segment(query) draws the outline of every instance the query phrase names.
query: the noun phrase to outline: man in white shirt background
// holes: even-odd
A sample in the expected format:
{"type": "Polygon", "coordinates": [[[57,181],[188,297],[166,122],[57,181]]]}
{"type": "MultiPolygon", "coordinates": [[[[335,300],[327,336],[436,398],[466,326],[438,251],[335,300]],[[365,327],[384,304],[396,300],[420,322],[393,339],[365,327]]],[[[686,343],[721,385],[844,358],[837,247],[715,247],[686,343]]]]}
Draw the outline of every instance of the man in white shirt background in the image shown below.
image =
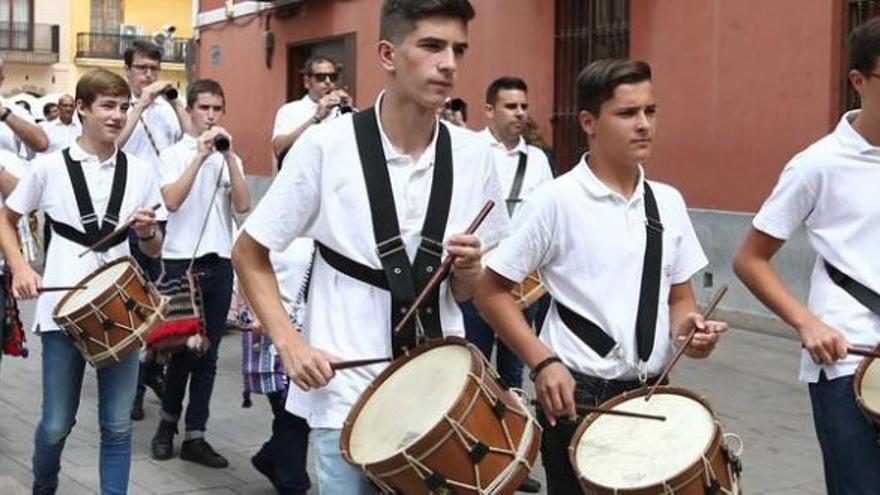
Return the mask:
{"type": "Polygon", "coordinates": [[[50,122],[58,118],[59,113],[58,106],[57,102],[48,102],[43,106],[43,110],[44,122],[50,122]]]}
{"type": "Polygon", "coordinates": [[[57,110],[57,118],[43,122],[41,126],[47,135],[49,142],[48,148],[44,153],[50,153],[67,147],[81,134],[81,125],[74,116],[75,110],[75,104],[72,96],[65,94],[60,97],[56,106],[57,110]]]}

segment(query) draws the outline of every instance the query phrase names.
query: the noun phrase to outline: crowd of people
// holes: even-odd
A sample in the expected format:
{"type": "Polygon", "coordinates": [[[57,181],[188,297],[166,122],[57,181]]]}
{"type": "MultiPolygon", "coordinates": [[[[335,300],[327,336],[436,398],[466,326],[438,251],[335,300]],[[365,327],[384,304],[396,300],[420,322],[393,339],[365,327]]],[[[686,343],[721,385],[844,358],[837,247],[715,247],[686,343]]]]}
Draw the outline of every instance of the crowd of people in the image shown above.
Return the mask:
{"type": "MultiPolygon", "coordinates": [[[[124,55],[124,77],[99,68],[79,78],[74,96],[63,95],[41,125],[16,106],[0,100],[0,244],[11,281],[5,298],[38,298],[33,328],[42,343],[42,412],[34,437],[33,494],[56,493],[65,441],[75,424],[86,360],[52,316],[64,292],[41,289],[70,286],[115,258],[130,256],[154,283],[198,273],[201,319],[208,346],[200,352],[181,350],[159,361],[135,352],[97,370],[100,432],[100,490],[108,495],[128,492],[133,420],[144,420],[144,396],[149,386],[162,401],[150,451],[161,462],[175,457],[218,469],[229,463],[208,441],[207,429],[219,350],[236,282],[250,314],[246,330],[267,336],[288,386],[266,393],[273,414],[271,436],[250,461],[281,494],[306,494],[312,486],[305,462],[311,446],[320,494],[375,493],[377,480],[347,462],[340,443],[343,426],[354,405],[387,364],[379,363],[336,372],[335,363],[377,356],[402,357],[424,342],[446,336],[463,336],[496,366],[501,386],[520,390],[526,368],[534,384],[548,494],[579,494],[582,488],[568,455],[579,405],[599,405],[623,393],[662,381],[661,373],[679,346],[692,358],[709,357],[728,325],[700,315],[690,279],[708,263],[681,195],[673,186],[646,179],[657,123],[658,107],[647,62],[603,59],[584,67],[577,80],[578,121],[591,150],[567,173],[555,179],[552,156],[529,116],[528,82],[509,74],[488,83],[482,108],[487,126],[478,132],[467,129],[468,105],[453,95],[460,62],[468,52],[468,25],[476,13],[468,0],[384,0],[375,67],[385,78],[375,100],[358,106],[339,83],[340,67],[331,57],[316,55],[303,64],[304,96],[281,106],[275,116],[271,144],[279,171],[255,210],[233,136],[222,125],[226,104],[223,86],[210,78],[193,81],[182,98],[161,74],[161,49],[147,42],[134,42],[124,55]],[[22,253],[20,221],[37,211],[44,217],[45,265],[39,274],[22,253]],[[510,290],[537,271],[547,293],[523,309],[510,290]],[[82,258],[80,253],[123,224],[129,235],[82,258]],[[487,199],[497,203],[474,233],[466,228],[487,199]],[[453,259],[448,277],[432,287],[429,280],[446,255],[453,259]],[[414,322],[403,317],[423,288],[427,296],[414,322]],[[234,217],[251,212],[239,232],[234,217]]],[[[875,346],[880,338],[880,265],[869,258],[878,222],[873,191],[880,140],[880,20],[873,19],[852,33],[850,80],[861,97],[862,109],[845,114],[834,132],[791,159],[736,256],[735,270],[756,296],[798,331],[804,346],[801,374],[809,386],[829,494],[872,493],[880,483],[880,453],[875,425],[858,409],[851,383],[858,360],[847,353],[850,345],[875,346]],[[819,254],[808,306],[794,298],[769,261],[786,240],[802,226],[819,254]]],[[[527,476],[515,488],[538,493],[541,483],[527,476]]],[[[430,489],[443,488],[444,479],[427,476],[430,489]]]]}

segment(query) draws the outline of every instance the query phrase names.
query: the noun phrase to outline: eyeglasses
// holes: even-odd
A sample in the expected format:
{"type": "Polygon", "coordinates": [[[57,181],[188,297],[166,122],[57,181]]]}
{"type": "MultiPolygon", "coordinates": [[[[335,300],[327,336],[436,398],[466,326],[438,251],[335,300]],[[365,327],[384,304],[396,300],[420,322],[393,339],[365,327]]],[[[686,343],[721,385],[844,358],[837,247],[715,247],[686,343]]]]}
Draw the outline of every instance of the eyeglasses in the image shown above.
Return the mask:
{"type": "Polygon", "coordinates": [[[150,71],[158,73],[160,69],[160,65],[148,64],[134,64],[129,67],[139,72],[144,73],[150,71]]]}
{"type": "Polygon", "coordinates": [[[338,80],[339,74],[334,72],[335,73],[315,73],[311,74],[312,78],[319,82],[325,82],[329,80],[331,82],[335,82],[338,80]]]}

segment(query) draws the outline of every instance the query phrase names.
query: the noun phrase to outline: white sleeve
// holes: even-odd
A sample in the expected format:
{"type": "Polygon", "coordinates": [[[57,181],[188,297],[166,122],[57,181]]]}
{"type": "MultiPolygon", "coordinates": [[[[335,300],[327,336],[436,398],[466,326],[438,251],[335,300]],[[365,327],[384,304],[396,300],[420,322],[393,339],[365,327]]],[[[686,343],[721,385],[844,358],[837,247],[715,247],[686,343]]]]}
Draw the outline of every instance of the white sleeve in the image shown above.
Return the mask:
{"type": "Polygon", "coordinates": [[[508,235],[510,228],[505,197],[502,192],[500,182],[497,176],[496,170],[493,165],[491,151],[487,145],[483,166],[482,201],[480,207],[489,199],[495,202],[494,207],[478,229],[476,233],[480,240],[483,249],[497,245],[502,239],[508,235]]]}
{"type": "Polygon", "coordinates": [[[708,264],[708,260],[703,250],[690,219],[685,202],[681,195],[676,190],[676,209],[675,214],[679,216],[677,220],[681,227],[681,236],[676,240],[675,253],[672,263],[670,278],[672,284],[684,283],[690,280],[693,275],[708,264]]]}
{"type": "Polygon", "coordinates": [[[21,215],[25,215],[37,209],[44,209],[44,192],[46,188],[47,180],[47,168],[51,161],[44,159],[36,159],[31,164],[22,178],[4,204],[11,210],[21,215]]]}
{"type": "Polygon", "coordinates": [[[288,120],[289,106],[288,104],[283,104],[278,110],[276,114],[272,135],[273,140],[282,134],[289,132],[285,129],[287,128],[286,121],[288,120]]]}
{"type": "Polygon", "coordinates": [[[161,163],[159,169],[160,182],[158,186],[163,187],[174,182],[180,177],[184,169],[188,164],[181,165],[178,155],[175,151],[175,147],[168,147],[160,152],[160,159],[161,163]]]}
{"type": "Polygon", "coordinates": [[[792,162],[783,171],[778,182],[771,193],[753,219],[754,228],[777,239],[786,240],[805,222],[815,207],[817,198],[814,188],[811,188],[808,182],[808,178],[803,170],[792,162]]]}
{"type": "Polygon", "coordinates": [[[512,282],[519,282],[523,280],[532,272],[549,261],[552,240],[554,236],[555,224],[555,206],[551,198],[545,194],[540,193],[528,195],[517,208],[517,227],[509,236],[502,240],[498,248],[488,254],[487,266],[498,274],[512,282]]]}

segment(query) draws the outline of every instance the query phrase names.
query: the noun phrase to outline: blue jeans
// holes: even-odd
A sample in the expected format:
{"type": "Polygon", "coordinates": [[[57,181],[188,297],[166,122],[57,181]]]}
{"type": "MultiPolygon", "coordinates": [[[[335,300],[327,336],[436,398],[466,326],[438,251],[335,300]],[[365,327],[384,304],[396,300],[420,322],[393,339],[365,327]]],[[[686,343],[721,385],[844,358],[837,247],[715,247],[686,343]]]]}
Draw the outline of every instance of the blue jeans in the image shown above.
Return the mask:
{"type": "MultiPolygon", "coordinates": [[[[206,255],[196,260],[193,271],[202,274],[198,279],[202,293],[206,330],[210,345],[206,353],[200,356],[188,351],[176,352],[167,363],[165,378],[165,390],[162,402],[163,418],[179,418],[183,409],[183,402],[189,382],[189,403],[187,407],[185,421],[185,432],[204,432],[209,415],[209,405],[215,380],[219,347],[225,328],[226,318],[230,306],[233,284],[233,274],[230,260],[213,255],[206,255]]],[[[189,260],[165,260],[166,276],[177,277],[184,275],[189,264],[189,260]]]]}
{"type": "Polygon", "coordinates": [[[341,429],[316,428],[311,430],[310,440],[315,452],[319,494],[324,495],[371,495],[377,492],[369,482],[366,477],[343,459],[340,452],[340,441],[341,429]]]}
{"type": "MultiPolygon", "coordinates": [[[[42,344],[42,369],[43,391],[42,415],[36,430],[33,461],[34,493],[54,493],[57,488],[61,457],[66,438],[72,429],[78,409],[85,365],[85,361],[68,336],[60,332],[47,332],[40,335],[42,344]]],[[[120,362],[97,371],[100,437],[100,458],[99,465],[101,494],[127,494],[131,456],[131,405],[134,398],[138,369],[138,353],[134,352],[120,362]]]]}
{"type": "MultiPolygon", "coordinates": [[[[460,304],[465,326],[466,339],[478,347],[485,357],[491,362],[492,351],[497,341],[496,366],[503,386],[510,388],[522,388],[524,364],[518,356],[499,340],[491,327],[480,315],[477,309],[470,300],[460,304]]],[[[535,304],[523,312],[528,324],[532,326],[539,306],[535,304]]]]}
{"type": "Polygon", "coordinates": [[[863,414],[857,405],[853,389],[853,375],[828,380],[823,371],[818,382],[809,384],[815,427],[822,452],[827,494],[832,495],[861,495],[876,494],[880,488],[880,449],[877,425],[863,414]]]}

